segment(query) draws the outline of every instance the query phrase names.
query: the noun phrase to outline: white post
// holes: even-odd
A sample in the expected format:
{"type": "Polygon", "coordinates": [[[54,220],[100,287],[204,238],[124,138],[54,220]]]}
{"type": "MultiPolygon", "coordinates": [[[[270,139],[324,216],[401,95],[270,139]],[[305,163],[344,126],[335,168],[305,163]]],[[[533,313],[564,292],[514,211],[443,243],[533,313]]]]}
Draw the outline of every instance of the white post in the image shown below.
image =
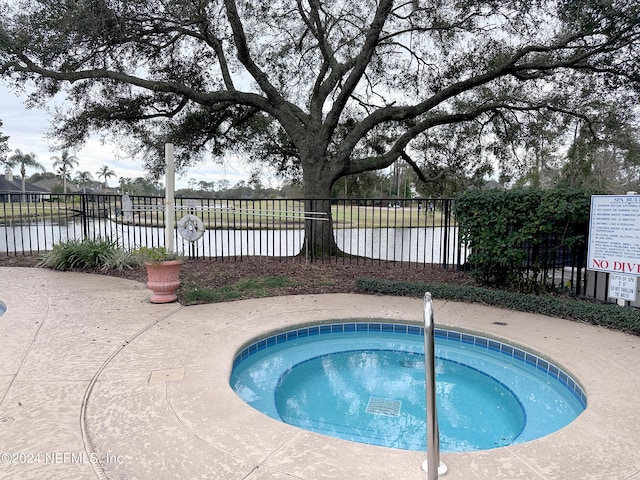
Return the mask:
{"type": "Polygon", "coordinates": [[[165,147],[166,175],[165,173],[165,246],[168,252],[175,252],[174,244],[175,224],[175,176],[174,153],[174,148],[173,144],[167,143],[165,147]]]}

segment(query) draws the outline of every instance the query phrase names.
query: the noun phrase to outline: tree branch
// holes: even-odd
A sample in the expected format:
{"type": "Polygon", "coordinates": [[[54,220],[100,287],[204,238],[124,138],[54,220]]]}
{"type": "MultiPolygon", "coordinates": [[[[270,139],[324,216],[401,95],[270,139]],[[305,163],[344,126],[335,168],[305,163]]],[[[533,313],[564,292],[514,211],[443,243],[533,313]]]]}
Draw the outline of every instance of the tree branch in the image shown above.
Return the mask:
{"type": "Polygon", "coordinates": [[[232,30],[238,57],[240,61],[265,93],[269,99],[269,102],[274,108],[265,109],[281,121],[287,129],[294,129],[300,131],[300,127],[292,120],[291,116],[294,117],[304,125],[308,124],[309,118],[301,109],[285,100],[277,89],[271,84],[266,73],[261,70],[254,61],[251,55],[249,47],[246,41],[246,34],[234,0],[225,0],[224,3],[226,7],[228,19],[232,30]],[[289,115],[284,114],[289,111],[289,115]]]}
{"type": "Polygon", "coordinates": [[[374,17],[366,33],[366,39],[358,55],[354,60],[352,68],[339,93],[331,109],[326,118],[324,129],[330,137],[337,125],[344,108],[367,68],[375,51],[380,36],[393,4],[393,0],[381,0],[379,4],[374,17]]]}

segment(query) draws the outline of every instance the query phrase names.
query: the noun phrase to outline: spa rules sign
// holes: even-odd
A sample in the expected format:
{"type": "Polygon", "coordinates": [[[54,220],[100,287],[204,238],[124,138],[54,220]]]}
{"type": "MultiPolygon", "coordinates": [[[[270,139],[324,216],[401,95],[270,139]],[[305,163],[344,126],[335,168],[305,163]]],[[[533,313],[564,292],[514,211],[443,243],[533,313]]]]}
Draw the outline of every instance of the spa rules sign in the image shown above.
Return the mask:
{"type": "MultiPolygon", "coordinates": [[[[622,291],[628,291],[633,281],[633,294],[635,298],[635,283],[636,277],[640,276],[640,195],[593,195],[591,199],[590,221],[588,251],[588,268],[592,270],[606,272],[617,275],[609,277],[616,283],[621,283],[622,291]]],[[[625,294],[624,299],[630,299],[625,294]]]]}

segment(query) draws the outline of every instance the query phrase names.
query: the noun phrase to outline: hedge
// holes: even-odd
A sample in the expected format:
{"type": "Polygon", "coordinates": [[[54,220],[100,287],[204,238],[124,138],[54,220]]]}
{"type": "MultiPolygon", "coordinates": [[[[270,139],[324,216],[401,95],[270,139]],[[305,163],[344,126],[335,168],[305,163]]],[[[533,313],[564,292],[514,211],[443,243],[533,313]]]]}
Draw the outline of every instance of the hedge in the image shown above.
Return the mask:
{"type": "Polygon", "coordinates": [[[597,325],[640,336],[640,311],[634,308],[625,308],[612,304],[603,304],[548,295],[536,295],[504,291],[472,286],[464,286],[440,283],[402,282],[376,279],[360,278],[355,281],[356,290],[362,293],[380,294],[415,297],[423,297],[426,292],[430,292],[434,299],[440,299],[481,304],[505,308],[517,311],[535,313],[597,325]]]}
{"type": "Polygon", "coordinates": [[[468,258],[474,277],[484,285],[495,287],[506,286],[513,290],[530,293],[544,291],[546,287],[544,279],[555,267],[555,259],[558,254],[572,252],[570,259],[580,248],[584,248],[587,235],[591,192],[565,189],[543,190],[522,188],[509,190],[470,190],[459,196],[454,203],[456,219],[460,228],[460,239],[469,245],[471,252],[468,258]]]}

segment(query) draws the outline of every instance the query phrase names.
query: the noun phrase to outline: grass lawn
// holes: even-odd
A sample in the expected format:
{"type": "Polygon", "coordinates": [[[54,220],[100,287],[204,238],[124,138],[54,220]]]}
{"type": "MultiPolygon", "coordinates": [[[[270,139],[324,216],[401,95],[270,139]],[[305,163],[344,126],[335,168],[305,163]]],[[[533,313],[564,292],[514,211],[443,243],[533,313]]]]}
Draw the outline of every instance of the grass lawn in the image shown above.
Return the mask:
{"type": "MultiPolygon", "coordinates": [[[[190,199],[181,206],[179,198],[176,204],[180,207],[176,212],[176,221],[189,212],[201,217],[206,229],[269,229],[304,228],[305,217],[325,218],[323,215],[311,215],[304,210],[304,202],[292,200],[251,200],[235,201],[202,199],[196,200],[190,199]]],[[[438,227],[443,224],[443,216],[440,210],[426,212],[425,208],[419,209],[416,201],[404,207],[372,206],[362,206],[340,203],[332,205],[333,228],[383,228],[438,227]]],[[[0,204],[0,223],[37,220],[49,218],[63,219],[78,216],[82,207],[79,197],[68,197],[75,199],[66,203],[61,201],[41,202],[16,202],[0,204]]],[[[112,220],[143,226],[165,226],[164,200],[160,198],[153,204],[136,202],[133,206],[133,211],[128,219],[118,215],[122,206],[118,201],[118,197],[110,197],[111,204],[103,202],[97,203],[87,202],[86,208],[90,212],[98,209],[102,212],[108,212],[112,220]]]]}

